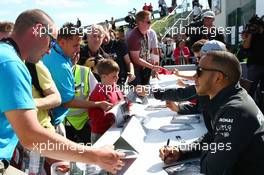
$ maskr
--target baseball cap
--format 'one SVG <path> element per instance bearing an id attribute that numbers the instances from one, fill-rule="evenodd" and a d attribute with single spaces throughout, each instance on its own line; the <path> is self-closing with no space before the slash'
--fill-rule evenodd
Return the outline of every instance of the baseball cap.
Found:
<path id="1" fill-rule="evenodd" d="M 223 42 L 216 40 L 211 40 L 209 41 L 208 41 L 202 46 L 201 51 L 202 53 L 206 53 L 210 51 L 226 51 L 227 49 L 226 50 L 226 46 Z"/>
<path id="2" fill-rule="evenodd" d="M 215 13 L 212 11 L 207 11 L 206 12 L 205 11 L 203 15 L 204 19 L 205 17 L 210 18 L 215 18 Z"/>

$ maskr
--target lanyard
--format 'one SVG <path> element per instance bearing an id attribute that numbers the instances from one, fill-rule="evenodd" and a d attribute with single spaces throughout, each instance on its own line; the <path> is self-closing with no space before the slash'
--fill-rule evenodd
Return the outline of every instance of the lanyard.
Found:
<path id="1" fill-rule="evenodd" d="M 68 61 L 68 58 L 65 56 L 67 55 L 65 55 L 61 52 L 58 50 L 57 51 L 56 44 L 53 48 L 55 52 L 61 56 L 66 60 Z"/>
<path id="2" fill-rule="evenodd" d="M 21 58 L 21 53 L 17 44 L 12 38 L 5 38 L 1 40 L 0 41 L 10 45 L 14 48 L 18 56 Z"/>

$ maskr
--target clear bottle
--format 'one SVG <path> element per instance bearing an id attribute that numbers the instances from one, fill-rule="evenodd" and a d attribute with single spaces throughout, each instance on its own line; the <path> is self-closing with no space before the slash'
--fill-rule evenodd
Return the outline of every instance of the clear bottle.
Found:
<path id="1" fill-rule="evenodd" d="M 82 165 L 81 163 L 71 162 L 70 163 L 70 175 L 85 175 L 85 168 L 86 170 L 85 164 Z"/>
<path id="2" fill-rule="evenodd" d="M 86 164 L 86 170 L 85 175 L 108 175 L 108 173 L 104 170 L 98 166 L 93 164 Z"/>
<path id="3" fill-rule="evenodd" d="M 28 169 L 28 174 L 31 175 L 42 175 L 42 173 L 44 162 L 44 157 L 40 157 L 42 156 L 37 152 L 32 151 L 28 151 L 29 156 L 29 160 L 28 167 L 25 169 Z"/>

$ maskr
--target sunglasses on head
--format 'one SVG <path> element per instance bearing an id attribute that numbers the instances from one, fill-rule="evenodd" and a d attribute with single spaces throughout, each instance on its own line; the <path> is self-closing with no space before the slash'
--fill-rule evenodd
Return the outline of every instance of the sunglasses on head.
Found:
<path id="1" fill-rule="evenodd" d="M 203 68 L 199 66 L 197 66 L 196 71 L 197 76 L 200 77 L 201 76 L 203 71 L 211 71 L 218 72 L 222 73 L 226 78 L 228 76 L 221 70 L 215 69 L 211 69 Z"/>

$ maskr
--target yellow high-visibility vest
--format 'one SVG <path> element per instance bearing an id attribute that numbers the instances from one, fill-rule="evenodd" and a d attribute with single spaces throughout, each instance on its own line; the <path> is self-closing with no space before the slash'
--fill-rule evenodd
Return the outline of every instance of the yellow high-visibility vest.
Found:
<path id="1" fill-rule="evenodd" d="M 90 68 L 83 66 L 79 65 L 75 65 L 73 68 L 73 72 L 75 84 L 75 98 L 80 99 L 87 99 L 89 94 L 89 80 Z M 66 126 L 68 121 L 76 130 L 79 130 L 83 128 L 88 119 L 88 115 L 87 110 L 89 109 L 74 108 L 70 108 L 69 112 L 66 117 L 66 124 L 65 122 Z"/>

